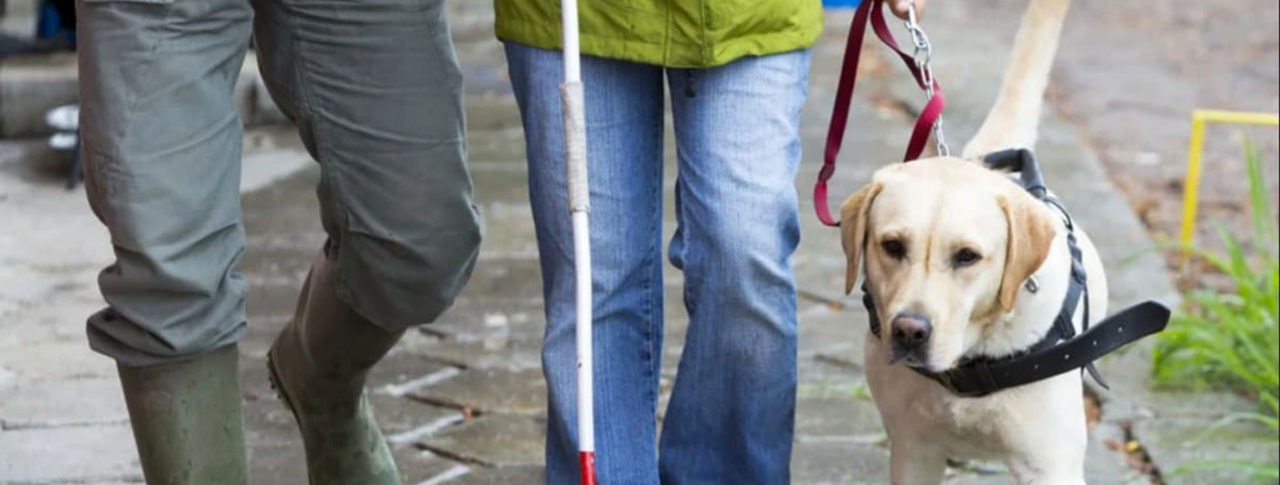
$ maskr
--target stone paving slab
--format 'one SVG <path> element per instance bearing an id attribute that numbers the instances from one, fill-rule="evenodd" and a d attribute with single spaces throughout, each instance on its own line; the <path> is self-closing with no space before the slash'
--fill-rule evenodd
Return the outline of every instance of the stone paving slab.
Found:
<path id="1" fill-rule="evenodd" d="M 433 342 L 423 346 L 420 351 L 425 356 L 437 362 L 470 369 L 480 369 L 539 368 L 541 360 L 539 348 L 525 348 L 504 347 L 484 342 Z"/>
<path id="2" fill-rule="evenodd" d="M 437 363 L 418 354 L 396 350 L 387 354 L 370 372 L 368 376 L 369 387 L 376 389 L 378 394 L 387 394 L 401 396 L 410 391 L 414 390 L 416 383 L 426 376 L 439 374 L 443 371 L 452 370 L 450 367 Z"/>
<path id="3" fill-rule="evenodd" d="M 305 473 L 305 455 L 300 441 L 289 443 L 251 446 L 250 451 L 250 483 L 255 485 L 259 484 L 282 485 L 308 485 Z"/>
<path id="4" fill-rule="evenodd" d="M 135 451 L 132 446 L 121 446 L 132 442 L 132 431 L 127 423 L 104 426 L 86 426 L 0 431 L 0 483 L 48 483 L 58 481 L 73 481 L 83 483 L 124 482 L 141 482 L 141 477 Z"/>
<path id="5" fill-rule="evenodd" d="M 300 446 L 301 442 L 292 413 L 273 394 L 269 397 L 258 397 L 247 394 L 245 405 L 246 440 L 251 448 L 290 446 Z"/>
<path id="6" fill-rule="evenodd" d="M 1161 458 L 1163 464 L 1182 464 L 1234 462 L 1241 463 L 1275 463 L 1280 461 L 1280 447 L 1275 436 L 1261 433 L 1253 423 L 1239 423 L 1224 426 L 1210 433 L 1204 419 L 1152 419 L 1134 422 L 1134 434 L 1141 437 L 1145 447 L 1152 456 Z M 1173 477 L 1181 469 L 1165 465 L 1161 471 L 1172 476 L 1169 483 L 1232 483 L 1275 484 L 1274 480 L 1245 477 L 1237 467 L 1203 468 L 1193 467 Z"/>
<path id="7" fill-rule="evenodd" d="M 882 484 L 888 481 L 889 454 L 885 448 L 873 445 L 846 442 L 830 441 L 808 442 L 800 439 L 793 447 L 793 482 L 799 485 L 840 484 Z"/>
<path id="8" fill-rule="evenodd" d="M 9 397 L 0 399 L 0 430 L 9 430 L 128 423 L 128 417 L 118 380 L 105 378 L 91 378 L 87 379 L 49 380 L 30 382 L 0 391 Z M 85 395 L 101 396 L 105 399 L 84 400 Z"/>
<path id="9" fill-rule="evenodd" d="M 458 376 L 435 385 L 410 393 L 412 399 L 439 406 L 461 409 L 468 414 L 476 413 L 487 414 L 511 414 L 532 417 L 545 415 L 546 384 L 540 369 L 526 369 L 517 370 L 503 369 L 470 369 L 463 371 Z"/>
<path id="10" fill-rule="evenodd" d="M 106 377 L 115 375 L 115 367 L 114 363 L 99 356 L 86 352 L 85 342 L 77 340 L 67 339 L 41 342 L 23 346 L 21 353 L 15 352 L 0 353 L 0 366 L 24 378 L 36 378 L 40 380 L 71 380 L 89 377 Z M 40 355 L 41 359 L 29 359 L 29 355 Z"/>
<path id="11" fill-rule="evenodd" d="M 885 438 L 884 431 L 879 424 L 878 413 L 864 386 L 852 386 L 848 392 L 843 388 L 839 388 L 829 395 L 816 397 L 802 384 L 797 406 L 796 433 L 798 441 L 815 443 L 849 441 L 867 443 L 879 442 Z"/>
<path id="12" fill-rule="evenodd" d="M 542 464 L 545 457 L 543 437 L 545 429 L 545 422 L 527 417 L 495 414 L 481 416 L 448 431 L 422 441 L 421 446 L 434 452 L 463 462 L 492 467 L 504 467 Z"/>
<path id="13" fill-rule="evenodd" d="M 1131 421 L 1134 435 L 1140 438 L 1148 453 L 1161 459 L 1162 471 L 1168 475 L 1179 467 L 1199 462 L 1220 462 L 1227 461 L 1265 463 L 1280 463 L 1280 443 L 1275 435 L 1260 431 L 1255 424 L 1245 421 L 1229 421 L 1232 416 L 1257 411 L 1254 404 L 1236 396 L 1215 394 L 1188 395 L 1184 393 L 1152 392 L 1144 403 L 1139 416 Z M 1265 480 L 1249 480 L 1240 470 L 1231 468 L 1210 468 L 1206 469 L 1192 469 L 1171 479 L 1169 483 L 1269 483 Z"/>
<path id="14" fill-rule="evenodd" d="M 813 357 L 824 355 L 847 360 L 860 369 L 862 363 L 865 340 L 869 337 L 866 321 L 866 313 L 860 304 L 840 309 L 836 309 L 825 303 L 809 303 L 802 300 L 798 309 L 798 325 L 804 331 L 799 334 L 800 347 L 799 352 L 802 356 Z"/>
<path id="15" fill-rule="evenodd" d="M 543 466 L 514 466 L 512 467 L 488 468 L 475 468 L 469 473 L 460 477 L 456 480 L 447 483 L 458 485 L 486 485 L 499 484 L 522 485 L 533 485 L 543 483 Z"/>
<path id="16" fill-rule="evenodd" d="M 437 477 L 459 476 L 470 472 L 475 466 L 460 463 L 454 460 L 442 457 L 432 452 L 413 447 L 398 448 L 393 452 L 400 472 L 402 482 L 407 485 L 411 485 L 425 483 Z"/>
<path id="17" fill-rule="evenodd" d="M 465 421 L 467 414 L 464 410 L 443 406 L 429 405 L 399 396 L 389 396 L 378 393 L 369 395 L 370 406 L 375 410 L 380 428 L 393 447 L 409 447 L 414 443 Z"/>

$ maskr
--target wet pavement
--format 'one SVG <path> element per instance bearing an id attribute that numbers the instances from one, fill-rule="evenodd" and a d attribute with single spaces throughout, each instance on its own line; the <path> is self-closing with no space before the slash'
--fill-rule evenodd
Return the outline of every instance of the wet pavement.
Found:
<path id="1" fill-rule="evenodd" d="M 475 274 L 453 309 L 436 323 L 411 332 L 372 373 L 368 388 L 379 422 L 393 446 L 405 483 L 508 484 L 541 483 L 545 388 L 539 365 L 543 308 L 517 111 L 506 81 L 501 46 L 492 38 L 490 3 L 476 1 L 451 4 L 455 38 L 468 82 L 468 143 L 478 205 L 484 213 L 486 235 Z M 141 479 L 111 361 L 86 351 L 82 318 L 101 304 L 93 283 L 96 270 L 111 260 L 105 233 L 87 212 L 82 193 L 63 191 L 57 183 L 59 159 L 32 141 L 0 143 L 0 219 L 21 221 L 17 235 L 0 237 L 0 346 L 0 483 L 138 483 Z M 793 261 L 800 290 L 800 379 L 793 475 L 796 484 L 887 484 L 888 455 L 882 430 L 860 371 L 866 315 L 854 299 L 843 295 L 844 262 L 837 232 L 818 223 L 809 200 L 836 80 L 849 12 L 832 12 L 824 38 L 815 49 L 812 80 L 802 125 L 805 159 L 798 180 L 804 237 Z M 287 128 L 255 128 L 248 136 L 243 204 L 248 246 L 243 268 L 253 288 L 248 304 L 251 327 L 240 347 L 254 484 L 305 485 L 303 451 L 289 414 L 276 399 L 265 378 L 265 353 L 276 332 L 292 315 L 295 294 L 322 239 L 314 192 L 318 175 Z M 1092 432 L 1088 470 L 1090 484 L 1150 483 L 1107 444 L 1127 439 L 1126 429 L 1162 442 L 1151 446 L 1157 465 L 1168 468 L 1201 458 L 1275 457 L 1277 442 L 1249 428 L 1234 430 L 1229 439 L 1202 441 L 1191 451 L 1179 429 L 1202 429 L 1216 418 L 1250 405 L 1227 395 L 1171 396 L 1147 390 L 1148 345 L 1140 345 L 1103 362 L 1113 390 L 1101 393 L 1102 419 Z M 1178 298 L 1140 220 L 1081 138 L 1080 127 L 1047 110 L 1038 149 L 1048 179 L 1094 238 L 1107 263 L 1114 309 L 1149 297 L 1173 302 Z M 927 26 L 936 46 L 935 67 L 948 90 L 947 130 L 956 147 L 972 133 L 993 100 L 1022 3 L 982 1 L 983 16 L 956 2 L 933 2 Z M 899 66 L 889 64 L 875 45 L 861 80 L 840 170 L 832 183 L 833 198 L 854 192 L 875 167 L 897 160 L 909 134 L 910 110 L 922 101 Z M 662 387 L 665 395 L 675 374 L 685 328 L 680 272 L 666 269 L 667 316 Z M 975 464 L 948 474 L 951 484 L 1009 483 L 1000 466 Z M 1246 483 L 1237 475 L 1186 475 L 1178 483 Z M 667 161 L 667 232 L 673 230 L 670 191 L 676 169 Z"/>

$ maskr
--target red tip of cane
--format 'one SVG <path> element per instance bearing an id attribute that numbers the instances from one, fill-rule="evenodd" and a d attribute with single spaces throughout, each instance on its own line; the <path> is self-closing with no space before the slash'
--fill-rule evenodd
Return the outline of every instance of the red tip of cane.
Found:
<path id="1" fill-rule="evenodd" d="M 580 452 L 581 485 L 597 485 L 594 458 L 594 452 Z"/>

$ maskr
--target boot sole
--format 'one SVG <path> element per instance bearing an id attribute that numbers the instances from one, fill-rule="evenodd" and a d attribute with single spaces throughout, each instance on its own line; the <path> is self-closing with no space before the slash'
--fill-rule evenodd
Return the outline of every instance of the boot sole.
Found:
<path id="1" fill-rule="evenodd" d="M 297 413 L 279 376 L 274 361 L 273 351 L 268 351 L 266 364 L 268 373 L 269 386 L 275 391 L 277 397 L 284 405 L 289 410 L 295 421 L 295 425 L 301 429 L 302 425 L 300 418 Z M 314 485 L 314 481 L 308 475 L 308 483 Z"/>
<path id="2" fill-rule="evenodd" d="M 267 366 L 269 383 L 272 390 L 274 390 L 278 398 L 289 410 L 295 419 L 295 422 L 299 420 L 296 412 L 293 408 L 291 401 L 278 375 L 278 371 L 274 362 L 274 358 L 271 351 L 267 353 Z"/>

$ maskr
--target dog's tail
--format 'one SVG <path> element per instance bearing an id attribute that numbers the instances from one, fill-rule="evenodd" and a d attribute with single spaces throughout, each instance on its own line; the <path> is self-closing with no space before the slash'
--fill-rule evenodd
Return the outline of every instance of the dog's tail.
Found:
<path id="1" fill-rule="evenodd" d="M 1012 53 L 997 100 L 975 136 L 963 149 L 964 158 L 976 158 L 991 152 L 1008 148 L 1034 148 L 1043 101 L 1062 26 L 1071 0 L 1032 0 L 1023 18 L 1017 34 Z"/>

